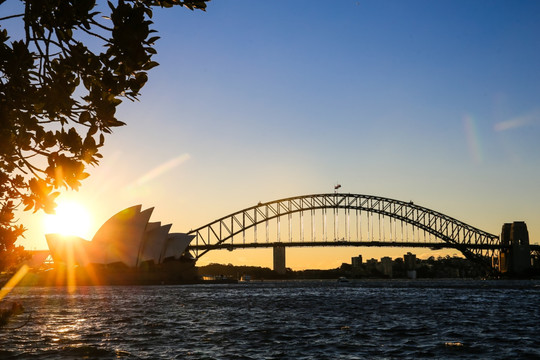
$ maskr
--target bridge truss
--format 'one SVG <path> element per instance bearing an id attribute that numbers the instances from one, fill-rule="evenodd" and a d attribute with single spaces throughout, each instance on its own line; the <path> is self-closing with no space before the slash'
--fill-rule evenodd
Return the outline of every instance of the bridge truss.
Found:
<path id="1" fill-rule="evenodd" d="M 259 204 L 223 217 L 189 232 L 195 237 L 188 249 L 194 253 L 196 260 L 212 249 L 226 249 L 281 246 L 385 246 L 446 248 L 454 248 L 460 251 L 469 259 L 491 265 L 490 257 L 500 248 L 499 237 L 476 228 L 439 212 L 408 202 L 376 196 L 353 194 L 330 193 L 292 197 Z M 288 227 L 283 232 L 282 221 Z M 287 239 L 283 241 L 283 233 L 287 233 Z"/>

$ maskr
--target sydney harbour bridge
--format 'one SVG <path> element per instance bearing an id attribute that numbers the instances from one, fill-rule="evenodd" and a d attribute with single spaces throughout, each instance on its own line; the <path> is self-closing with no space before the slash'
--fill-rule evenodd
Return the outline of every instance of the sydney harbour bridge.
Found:
<path id="1" fill-rule="evenodd" d="M 518 272 L 530 265 L 531 256 L 539 256 L 540 245 L 530 245 L 525 222 L 504 223 L 501 236 L 492 234 L 436 211 L 408 202 L 378 196 L 338 193 L 332 193 L 296 196 L 258 204 L 223 217 L 189 232 L 194 238 L 188 248 L 197 260 L 211 250 L 268 247 L 274 248 L 274 268 L 285 268 L 285 247 L 320 246 L 422 247 L 434 249 L 450 248 L 457 249 L 467 258 L 488 268 L 514 271 Z"/>

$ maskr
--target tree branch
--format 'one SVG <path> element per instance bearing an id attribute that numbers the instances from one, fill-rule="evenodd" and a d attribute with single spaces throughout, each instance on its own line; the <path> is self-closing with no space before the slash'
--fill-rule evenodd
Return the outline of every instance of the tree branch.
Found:
<path id="1" fill-rule="evenodd" d="M 113 31 L 113 28 L 109 28 L 103 25 L 96 21 L 92 18 L 90 21 L 91 24 L 96 26 L 104 30 L 111 32 Z"/>
<path id="2" fill-rule="evenodd" d="M 23 14 L 20 14 L 12 15 L 0 18 L 0 21 L 2 21 L 13 18 L 19 17 L 23 17 L 24 16 L 24 12 Z"/>
<path id="3" fill-rule="evenodd" d="M 30 38 L 29 23 L 29 21 L 27 17 L 26 17 L 29 12 L 30 5 L 28 1 L 26 2 L 25 3 L 25 8 L 24 25 L 26 41 L 25 40 L 25 44 L 27 47 L 30 41 L 29 38 Z"/>
<path id="4" fill-rule="evenodd" d="M 88 34 L 96 37 L 102 40 L 107 43 L 111 42 L 110 41 L 104 37 L 96 33 L 90 31 L 84 28 L 83 26 L 79 25 L 78 28 L 84 32 Z"/>
<path id="5" fill-rule="evenodd" d="M 29 169 L 33 176 L 40 178 L 40 177 L 37 172 L 45 174 L 44 173 L 46 172 L 44 170 L 40 169 L 33 165 L 27 160 L 25 156 L 23 156 L 20 149 L 17 149 L 17 154 L 19 158 L 18 160 L 23 161 L 25 165 L 25 167 Z M 24 169 L 17 164 L 15 162 L 14 164 L 19 170 L 25 174 L 27 174 L 28 173 L 23 170 Z"/>

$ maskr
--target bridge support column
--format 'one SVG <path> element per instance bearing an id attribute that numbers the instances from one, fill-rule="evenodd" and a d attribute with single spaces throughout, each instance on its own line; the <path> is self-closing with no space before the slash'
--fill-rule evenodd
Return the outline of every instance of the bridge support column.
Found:
<path id="1" fill-rule="evenodd" d="M 501 273 L 520 274 L 525 272 L 531 268 L 531 255 L 528 232 L 526 224 L 523 222 L 514 222 L 512 223 L 507 223 L 503 225 L 500 240 L 502 244 L 510 247 L 501 251 L 499 255 L 499 270 Z"/>
<path id="2" fill-rule="evenodd" d="M 285 250 L 285 248 L 286 247 L 277 245 L 273 247 L 273 270 L 282 275 L 286 274 Z"/>

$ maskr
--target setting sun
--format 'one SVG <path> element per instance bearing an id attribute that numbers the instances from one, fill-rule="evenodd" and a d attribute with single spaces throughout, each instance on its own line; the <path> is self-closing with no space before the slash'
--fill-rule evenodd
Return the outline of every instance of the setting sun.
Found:
<path id="1" fill-rule="evenodd" d="M 46 233 L 56 233 L 64 235 L 75 235 L 84 238 L 88 238 L 91 222 L 91 218 L 89 213 L 85 207 L 76 202 L 59 202 L 54 215 L 47 215 L 44 220 L 45 230 Z"/>

